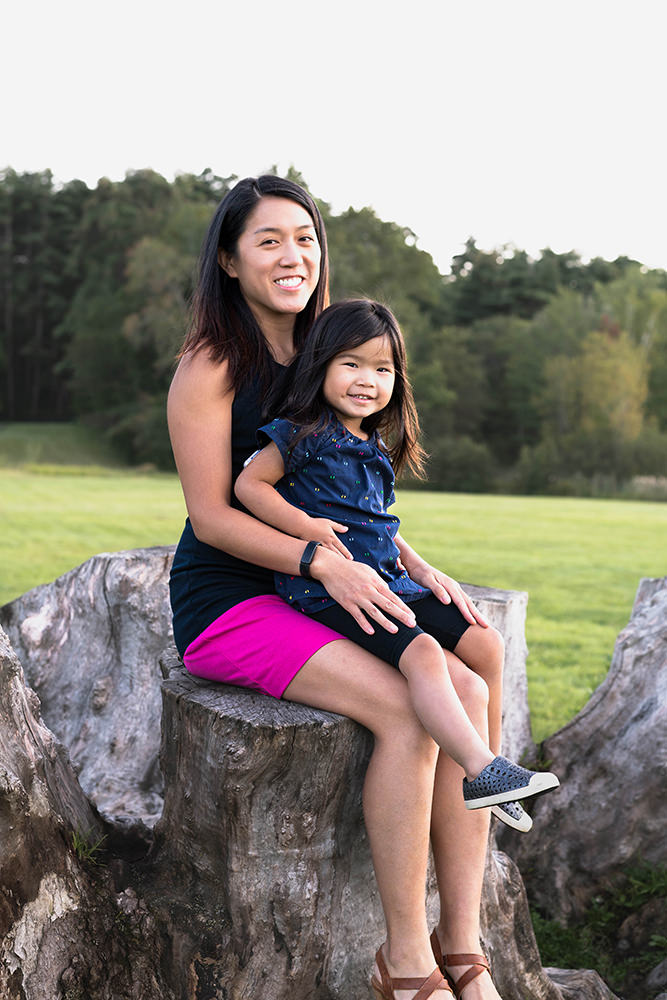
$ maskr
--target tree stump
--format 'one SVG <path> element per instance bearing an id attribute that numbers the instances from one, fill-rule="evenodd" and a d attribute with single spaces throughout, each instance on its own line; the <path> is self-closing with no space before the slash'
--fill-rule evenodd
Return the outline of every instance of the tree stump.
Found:
<path id="1" fill-rule="evenodd" d="M 536 823 L 529 842 L 516 840 L 508 848 L 524 873 L 533 900 L 548 914 L 564 922 L 579 919 L 599 887 L 608 884 L 639 860 L 662 865 L 665 860 L 665 832 L 667 826 L 667 578 L 640 581 L 630 623 L 619 633 L 608 675 L 576 717 L 544 743 L 544 753 L 563 783 L 557 794 L 546 796 L 537 802 L 533 817 Z M 540 851 L 534 852 L 535 838 L 539 840 Z"/>
<path id="2" fill-rule="evenodd" d="M 361 811 L 361 785 L 371 747 L 371 734 L 347 718 L 268 698 L 247 690 L 207 682 L 188 675 L 173 648 L 164 654 L 162 766 L 166 792 L 164 814 L 155 829 L 155 849 L 142 891 L 172 946 L 164 961 L 169 983 L 187 1000 L 242 1000 L 259 995 L 264 1000 L 342 1000 L 367 997 L 372 957 L 386 934 Z M 494 974 L 505 986 L 504 1000 L 561 1000 L 561 991 L 542 970 L 519 871 L 505 855 L 492 851 L 487 864 L 483 908 L 484 940 L 494 965 Z"/>
<path id="3" fill-rule="evenodd" d="M 85 799 L 64 751 L 39 719 L 37 702 L 8 643 L 0 649 L 2 696 L 0 715 L 0 994 L 13 1000 L 223 1000 L 347 1000 L 368 997 L 369 966 L 385 931 L 361 814 L 361 785 L 371 747 L 371 735 L 348 719 L 192 678 L 182 669 L 173 647 L 162 660 L 168 676 L 161 692 L 156 646 L 170 634 L 166 583 L 172 550 L 164 548 L 101 556 L 0 609 L 31 681 L 39 688 L 45 720 L 58 731 L 71 754 L 86 794 L 115 835 L 102 865 L 91 867 L 71 850 L 72 830 L 96 837 L 102 827 Z M 482 911 L 485 942 L 505 1000 L 558 1000 L 561 990 L 541 971 L 520 876 L 504 854 L 489 852 Z M 530 744 L 525 671 L 525 594 L 468 587 L 483 613 L 505 635 L 507 654 L 504 708 L 505 752 L 517 758 Z M 147 839 L 159 810 L 162 779 L 156 769 L 161 702 L 164 706 L 161 757 L 167 794 L 150 859 L 138 862 L 120 834 L 138 824 Z M 594 974 L 575 974 L 581 1000 L 613 996 L 588 987 Z"/>

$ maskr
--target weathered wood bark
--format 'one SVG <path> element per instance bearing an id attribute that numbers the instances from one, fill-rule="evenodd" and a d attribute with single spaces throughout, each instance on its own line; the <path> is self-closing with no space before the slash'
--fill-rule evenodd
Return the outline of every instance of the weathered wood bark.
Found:
<path id="1" fill-rule="evenodd" d="M 167 584 L 173 550 L 172 546 L 98 555 L 51 583 L 36 588 L 0 609 L 0 621 L 22 663 L 29 682 L 40 698 L 44 719 L 57 737 L 67 746 L 84 791 L 106 819 L 124 830 L 154 825 L 162 809 L 162 781 L 157 762 L 159 748 L 161 708 L 159 658 L 171 629 Z"/>
<path id="2" fill-rule="evenodd" d="M 164 813 L 156 828 L 155 866 L 151 879 L 162 895 L 147 890 L 151 907 L 162 909 L 173 933 L 174 950 L 171 974 L 185 997 L 228 996 L 230 1000 L 261 995 L 264 1000 L 333 996 L 327 985 L 334 953 L 344 964 L 332 973 L 351 988 L 349 964 L 372 953 L 366 939 L 374 930 L 364 915 L 376 912 L 375 891 L 361 819 L 360 789 L 370 749 L 370 735 L 347 719 L 268 698 L 245 690 L 202 682 L 177 669 L 164 684 L 163 745 L 161 759 L 167 790 Z M 349 925 L 349 908 L 355 908 L 354 925 Z M 342 935 L 346 947 L 336 947 Z"/>
<path id="3" fill-rule="evenodd" d="M 490 962 L 496 987 L 504 1000 L 575 1000 L 615 1000 L 615 996 L 595 971 L 589 970 L 542 969 L 531 921 L 525 888 L 518 868 L 508 856 L 500 851 L 490 851 L 487 860 L 481 912 L 483 945 Z"/>
<path id="4" fill-rule="evenodd" d="M 568 970 L 548 968 L 544 970 L 550 978 L 558 987 L 563 1000 L 609 1000 L 613 995 L 607 986 L 597 973 L 591 970 Z"/>
<path id="5" fill-rule="evenodd" d="M 546 912 L 566 922 L 580 917 L 597 889 L 621 875 L 630 863 L 641 860 L 664 865 L 667 822 L 667 587 L 667 578 L 641 581 L 630 622 L 619 635 L 607 677 L 578 715 L 544 744 L 544 754 L 563 783 L 558 793 L 538 800 L 534 813 L 535 828 L 527 840 L 500 841 L 520 866 L 533 900 Z"/>
<path id="6" fill-rule="evenodd" d="M 5 1000 L 94 1000 L 175 1000 L 172 993 L 158 984 L 151 963 L 155 935 L 147 913 L 124 914 L 128 902 L 123 894 L 118 899 L 110 876 L 102 869 L 96 871 L 81 861 L 73 849 L 73 833 L 78 835 L 83 846 L 97 842 L 103 827 L 82 792 L 64 749 L 40 719 L 38 698 L 25 685 L 22 669 L 4 632 L 0 629 L 0 880 L 0 996 Z M 127 934 L 119 931 L 122 918 Z"/>

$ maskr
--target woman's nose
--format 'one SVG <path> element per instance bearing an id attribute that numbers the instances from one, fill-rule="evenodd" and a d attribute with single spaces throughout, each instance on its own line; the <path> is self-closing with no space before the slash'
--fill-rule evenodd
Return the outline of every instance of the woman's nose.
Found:
<path id="1" fill-rule="evenodd" d="M 283 266 L 297 266 L 301 261 L 301 250 L 298 244 L 292 241 L 289 241 L 283 245 L 283 253 L 280 262 Z"/>

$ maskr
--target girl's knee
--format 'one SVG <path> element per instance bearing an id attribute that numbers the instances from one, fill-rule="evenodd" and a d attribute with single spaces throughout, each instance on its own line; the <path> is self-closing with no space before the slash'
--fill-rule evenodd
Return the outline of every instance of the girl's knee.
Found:
<path id="1" fill-rule="evenodd" d="M 422 673 L 430 669 L 437 671 L 446 669 L 446 660 L 442 648 L 433 636 L 423 633 L 414 638 L 402 653 L 399 662 L 399 669 L 407 677 L 412 669 L 418 670 Z"/>
<path id="2" fill-rule="evenodd" d="M 467 669 L 458 675 L 455 686 L 459 698 L 466 711 L 470 715 L 486 712 L 489 701 L 489 687 L 486 681 L 482 676 L 471 669 Z"/>
<path id="3" fill-rule="evenodd" d="M 456 648 L 456 653 L 470 668 L 483 677 L 487 684 L 492 685 L 502 680 L 505 650 L 503 635 L 494 627 L 483 628 L 479 626 L 471 626 L 464 634 Z"/>
<path id="4" fill-rule="evenodd" d="M 485 660 L 488 664 L 489 673 L 502 675 L 505 653 L 505 645 L 503 636 L 497 629 L 490 627 L 484 630 L 487 634 L 485 638 L 486 654 Z"/>

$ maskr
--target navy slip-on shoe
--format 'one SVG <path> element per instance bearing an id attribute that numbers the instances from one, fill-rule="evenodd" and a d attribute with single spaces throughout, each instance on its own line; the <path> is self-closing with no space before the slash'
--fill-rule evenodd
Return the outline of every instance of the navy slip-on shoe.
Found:
<path id="1" fill-rule="evenodd" d="M 480 772 L 476 778 L 470 781 L 463 779 L 463 793 L 466 808 L 471 809 L 483 808 L 542 794 L 559 786 L 559 779 L 551 772 L 539 772 L 531 771 L 516 764 L 504 757 L 498 756 Z"/>

